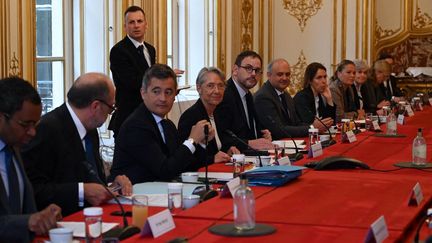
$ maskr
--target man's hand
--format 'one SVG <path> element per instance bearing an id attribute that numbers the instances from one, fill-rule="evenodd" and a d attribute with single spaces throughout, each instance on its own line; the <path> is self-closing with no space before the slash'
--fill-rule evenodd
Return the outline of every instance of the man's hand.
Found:
<path id="1" fill-rule="evenodd" d="M 381 101 L 377 106 L 378 109 L 381 109 L 385 106 L 390 106 L 391 103 L 389 101 L 385 100 Z"/>
<path id="2" fill-rule="evenodd" d="M 265 138 L 258 138 L 260 139 L 250 140 L 248 142 L 249 146 L 256 150 L 267 150 L 275 148 L 271 141 Z"/>
<path id="3" fill-rule="evenodd" d="M 320 131 L 318 132 L 326 132 L 327 130 L 327 128 L 320 122 L 316 119 L 315 119 L 312 125 Z M 328 127 L 332 126 L 333 122 L 333 119 L 329 117 L 325 118 L 320 120 Z"/>
<path id="4" fill-rule="evenodd" d="M 95 183 L 84 183 L 84 197 L 87 202 L 94 206 L 97 206 L 112 198 L 112 197 L 107 191 L 104 187 L 103 185 Z"/>
<path id="5" fill-rule="evenodd" d="M 231 157 L 227 154 L 221 151 L 219 151 L 219 152 L 215 154 L 214 159 L 214 163 L 219 163 L 231 161 L 230 160 Z"/>
<path id="6" fill-rule="evenodd" d="M 194 126 L 193 125 L 189 136 L 189 138 L 191 138 L 197 143 L 204 143 L 205 138 L 204 131 L 204 126 L 207 125 L 209 129 L 209 135 L 208 139 L 209 141 L 213 139 L 214 137 L 215 132 L 210 123 L 206 120 L 200 120 L 202 121 L 198 121 Z"/>
<path id="7" fill-rule="evenodd" d="M 131 196 L 132 194 L 132 186 L 131 182 L 127 176 L 123 175 L 118 175 L 114 180 L 114 182 L 116 182 L 122 186 L 121 191 L 122 195 L 127 196 Z"/>
<path id="8" fill-rule="evenodd" d="M 270 141 L 271 143 L 272 139 L 271 132 L 267 129 L 263 129 L 265 130 L 261 130 L 262 136 L 264 138 Z"/>
<path id="9" fill-rule="evenodd" d="M 43 210 L 39 212 L 30 215 L 28 223 L 28 226 L 29 230 L 39 235 L 42 235 L 47 234 L 50 229 L 58 227 L 57 226 L 57 221 L 61 220 L 62 216 L 61 215 L 61 208 L 55 204 L 51 204 Z"/>

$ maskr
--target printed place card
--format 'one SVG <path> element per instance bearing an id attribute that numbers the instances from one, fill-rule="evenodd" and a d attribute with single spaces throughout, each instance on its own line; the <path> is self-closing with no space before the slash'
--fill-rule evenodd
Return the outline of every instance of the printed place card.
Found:
<path id="1" fill-rule="evenodd" d="M 286 165 L 290 166 L 291 164 L 290 160 L 288 156 L 284 156 L 286 157 L 283 157 L 279 159 L 278 158 L 279 165 Z"/>
<path id="2" fill-rule="evenodd" d="M 415 116 L 414 115 L 414 113 L 411 107 L 411 105 L 406 105 L 405 108 L 409 117 Z"/>
<path id="3" fill-rule="evenodd" d="M 419 182 L 417 182 L 410 193 L 408 204 L 410 206 L 419 206 L 422 201 L 424 197 L 423 196 L 422 190 L 420 185 Z"/>
<path id="4" fill-rule="evenodd" d="M 381 129 L 379 125 L 377 120 L 376 120 L 372 122 L 373 129 L 376 131 L 380 131 Z"/>
<path id="5" fill-rule="evenodd" d="M 364 242 L 366 243 L 370 243 L 374 242 L 379 243 L 383 242 L 389 235 L 388 228 L 386 224 L 384 216 L 380 216 L 374 223 L 372 223 L 366 237 Z"/>
<path id="6" fill-rule="evenodd" d="M 143 229 L 142 228 L 141 234 L 142 236 L 149 235 L 153 235 L 154 239 L 174 229 L 175 227 L 174 221 L 169 209 L 166 209 L 152 216 L 148 217 Z"/>
<path id="7" fill-rule="evenodd" d="M 311 144 L 312 158 L 314 158 L 320 156 L 323 154 L 322 146 L 321 143 L 316 143 L 312 145 Z"/>
<path id="8" fill-rule="evenodd" d="M 240 186 L 240 177 L 237 177 L 233 179 L 228 182 L 227 181 L 227 186 L 232 196 L 234 196 L 234 195 L 236 191 Z"/>
<path id="9" fill-rule="evenodd" d="M 429 103 L 432 107 L 432 98 L 427 99 L 429 100 Z"/>
<path id="10" fill-rule="evenodd" d="M 357 141 L 356 137 L 353 131 L 352 130 L 347 132 L 346 133 L 349 143 L 353 143 L 353 142 Z"/>
<path id="11" fill-rule="evenodd" d="M 397 118 L 397 123 L 401 125 L 404 125 L 404 115 L 403 114 L 399 114 Z"/>

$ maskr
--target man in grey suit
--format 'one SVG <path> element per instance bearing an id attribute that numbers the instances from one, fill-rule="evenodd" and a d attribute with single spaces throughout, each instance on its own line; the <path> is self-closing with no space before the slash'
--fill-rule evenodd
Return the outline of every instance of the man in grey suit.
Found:
<path id="1" fill-rule="evenodd" d="M 257 115 L 260 122 L 269 129 L 274 139 L 279 139 L 288 137 L 288 135 L 294 137 L 303 137 L 308 135 L 309 124 L 301 122 L 296 113 L 294 102 L 290 95 L 285 90 L 290 83 L 290 78 L 291 72 L 289 64 L 285 59 L 275 59 L 268 65 L 267 72 L 268 81 L 255 93 L 254 100 Z"/>
<path id="2" fill-rule="evenodd" d="M 35 128 L 40 118 L 42 109 L 40 97 L 34 88 L 26 81 L 15 77 L 0 80 L 0 174 L 1 178 L 0 183 L 0 238 L 1 242 L 30 242 L 34 234 L 46 234 L 49 229 L 56 227 L 56 223 L 61 217 L 61 209 L 53 203 L 41 211 L 37 213 L 32 187 L 24 171 L 20 154 L 19 147 L 27 143 L 35 136 L 36 132 Z"/>

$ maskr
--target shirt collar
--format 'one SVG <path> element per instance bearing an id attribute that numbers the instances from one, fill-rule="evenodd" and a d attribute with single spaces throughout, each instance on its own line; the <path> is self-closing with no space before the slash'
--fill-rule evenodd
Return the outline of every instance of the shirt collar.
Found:
<path id="1" fill-rule="evenodd" d="M 274 89 L 276 92 L 278 96 L 279 96 L 285 92 L 282 92 L 276 89 Z"/>
<path id="2" fill-rule="evenodd" d="M 160 121 L 164 119 L 159 116 L 153 113 L 151 113 L 154 118 L 156 122 L 156 124 L 159 124 Z"/>
<path id="3" fill-rule="evenodd" d="M 71 116 L 79 134 L 81 140 L 84 139 L 85 136 L 87 132 L 84 126 L 72 108 L 68 103 L 67 101 L 66 104 L 66 105 L 69 112 Z"/>
<path id="4" fill-rule="evenodd" d="M 138 48 L 138 46 L 143 45 L 145 50 L 146 48 L 146 47 L 144 43 L 145 42 L 139 42 L 132 38 L 128 35 L 127 36 L 131 41 L 135 47 L 136 48 Z"/>
<path id="5" fill-rule="evenodd" d="M 0 151 L 2 151 L 6 145 L 3 141 L 3 140 L 0 139 Z"/>
<path id="6" fill-rule="evenodd" d="M 236 87 L 238 92 L 239 92 L 240 96 L 241 97 L 243 98 L 247 93 L 237 82 L 234 78 L 232 78 Z"/>

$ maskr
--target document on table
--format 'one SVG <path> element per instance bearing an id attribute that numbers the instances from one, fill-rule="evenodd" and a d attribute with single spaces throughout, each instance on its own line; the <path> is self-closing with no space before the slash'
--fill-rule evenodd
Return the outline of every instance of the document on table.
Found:
<path id="1" fill-rule="evenodd" d="M 208 172 L 208 178 L 215 179 L 218 181 L 229 181 L 233 179 L 233 173 L 231 172 Z M 205 172 L 199 172 L 199 176 L 200 178 L 204 178 L 205 176 Z"/>
<path id="2" fill-rule="evenodd" d="M 148 206 L 163 207 L 167 207 L 168 203 L 168 198 L 167 194 L 139 194 L 142 195 L 146 195 L 148 198 Z M 116 198 L 120 201 L 120 203 L 123 205 L 132 205 L 132 196 L 120 196 Z M 115 200 L 113 199 L 107 202 L 111 204 L 116 204 Z"/>
<path id="3" fill-rule="evenodd" d="M 79 237 L 84 238 L 85 236 L 85 226 L 84 222 L 70 222 L 68 222 L 64 221 L 56 223 L 61 227 L 71 229 L 73 230 L 73 236 L 75 237 Z M 102 225 L 102 233 L 104 233 L 117 226 L 118 225 L 120 224 L 116 223 L 107 223 L 103 222 Z"/>

